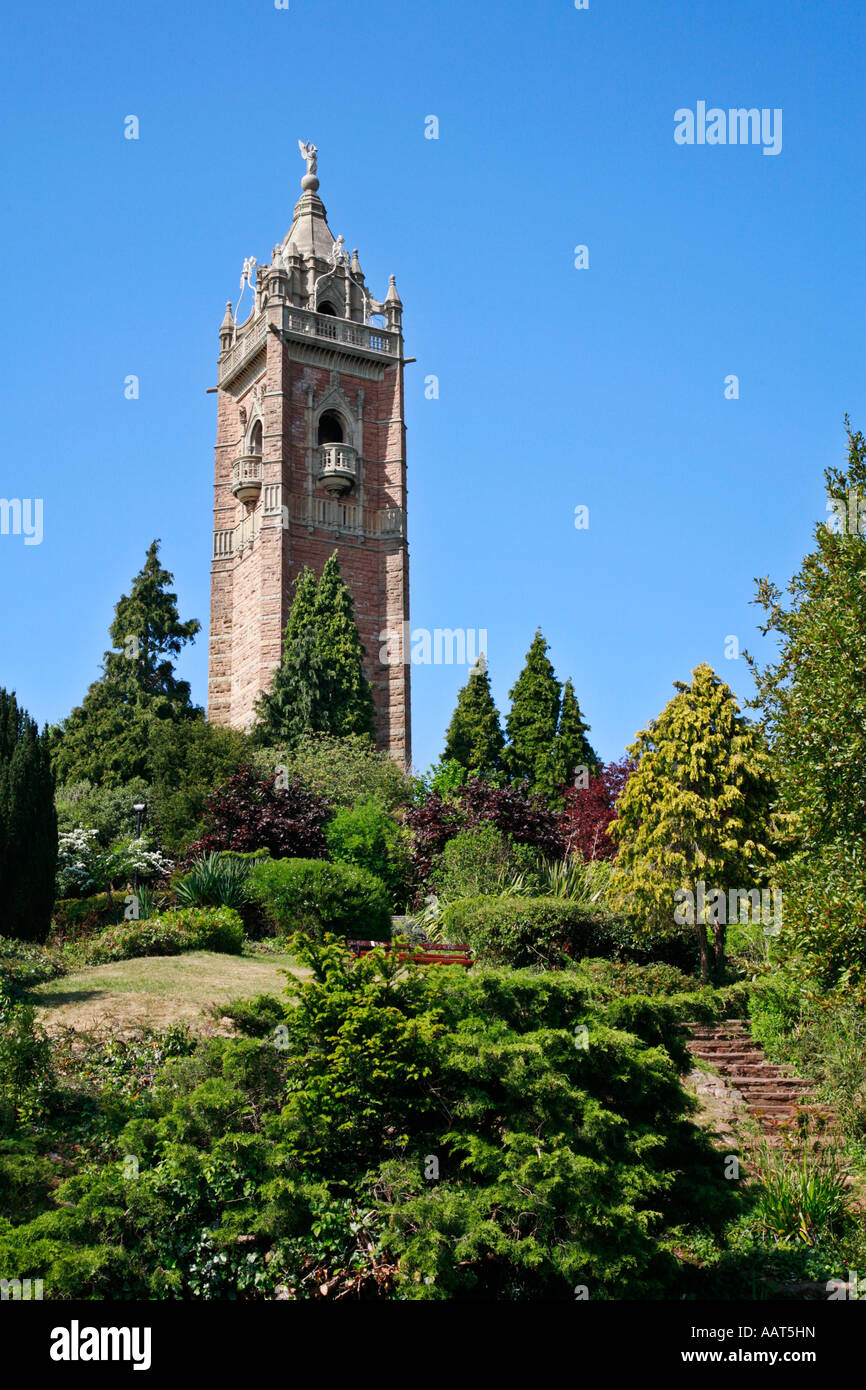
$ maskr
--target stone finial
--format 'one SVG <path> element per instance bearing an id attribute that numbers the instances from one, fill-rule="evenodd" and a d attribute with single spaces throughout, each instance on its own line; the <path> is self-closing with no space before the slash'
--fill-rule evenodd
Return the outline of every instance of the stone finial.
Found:
<path id="1" fill-rule="evenodd" d="M 233 314 L 231 301 L 227 301 L 224 318 L 220 327 L 219 334 L 221 346 L 221 350 L 224 351 L 230 346 L 234 336 L 235 328 L 235 319 Z"/>
<path id="2" fill-rule="evenodd" d="M 298 144 L 301 155 L 306 162 L 306 173 L 300 182 L 304 192 L 316 192 L 319 187 L 319 181 L 317 175 L 317 148 L 312 143 L 299 140 Z"/>
<path id="3" fill-rule="evenodd" d="M 402 302 L 397 291 L 396 284 L 396 276 L 391 274 L 389 288 L 386 298 L 385 303 L 393 305 L 402 308 Z"/>

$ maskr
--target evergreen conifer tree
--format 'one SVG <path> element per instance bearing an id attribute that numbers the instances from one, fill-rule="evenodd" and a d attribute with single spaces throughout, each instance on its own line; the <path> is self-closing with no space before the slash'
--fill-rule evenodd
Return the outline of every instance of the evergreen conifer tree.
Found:
<path id="1" fill-rule="evenodd" d="M 561 685 L 547 656 L 547 643 L 538 628 L 528 653 L 524 667 L 510 693 L 511 707 L 506 721 L 507 737 L 505 760 L 508 772 L 514 780 L 528 778 L 532 787 L 553 786 L 552 760 L 560 709 Z"/>
<path id="2" fill-rule="evenodd" d="M 255 736 L 259 742 L 293 747 L 303 735 L 316 732 L 342 736 L 374 733 L 374 707 L 371 687 L 363 672 L 363 648 L 354 619 L 354 607 L 351 593 L 340 575 L 336 552 L 328 559 L 318 582 L 311 570 L 305 569 L 296 581 L 295 595 L 285 628 L 282 660 L 267 691 L 261 694 L 256 706 Z"/>
<path id="3" fill-rule="evenodd" d="M 36 723 L 18 706 L 15 696 L 0 688 L 0 935 L 35 941 L 43 941 L 50 927 L 53 906 L 57 855 L 57 821 L 54 803 L 54 785 L 47 732 L 39 733 Z"/>
<path id="4" fill-rule="evenodd" d="M 201 715 L 191 703 L 189 683 L 175 677 L 173 659 L 200 630 L 200 623 L 194 619 L 184 622 L 179 619 L 176 594 L 169 589 L 174 577 L 158 563 L 159 540 L 150 545 L 142 570 L 135 577 L 130 593 L 119 598 L 110 631 L 114 649 L 104 653 L 102 677 L 91 685 L 83 701 L 52 734 L 58 781 L 88 780 L 96 785 L 116 784 L 147 775 L 149 724 L 154 719 L 175 721 Z"/>
<path id="5" fill-rule="evenodd" d="M 607 831 L 618 841 L 617 884 L 621 901 L 648 931 L 673 932 L 678 921 L 697 932 L 703 979 L 709 978 L 710 964 L 707 925 L 712 926 L 715 967 L 720 969 L 724 961 L 727 897 L 731 889 L 752 890 L 763 867 L 772 863 L 770 809 L 773 792 L 769 756 L 758 729 L 742 716 L 731 691 L 705 663 L 694 669 L 691 683 L 674 682 L 678 693 L 628 750 L 637 763 L 617 803 L 617 816 Z M 700 912 L 701 882 L 707 895 L 722 890 L 725 901 Z M 692 911 L 689 915 L 683 893 L 692 894 Z"/>
<path id="6" fill-rule="evenodd" d="M 469 674 L 468 682 L 459 692 L 457 705 L 447 731 L 443 761 L 453 760 L 468 771 L 489 780 L 502 772 L 504 741 L 499 716 L 491 691 L 486 659 L 483 652 Z"/>
<path id="7" fill-rule="evenodd" d="M 586 736 L 590 728 L 583 718 L 572 681 L 568 677 L 563 688 L 558 727 L 550 761 L 549 790 L 542 784 L 538 789 L 561 807 L 564 805 L 563 788 L 573 785 L 577 769 L 586 769 L 587 776 L 596 775 L 601 763 Z"/>

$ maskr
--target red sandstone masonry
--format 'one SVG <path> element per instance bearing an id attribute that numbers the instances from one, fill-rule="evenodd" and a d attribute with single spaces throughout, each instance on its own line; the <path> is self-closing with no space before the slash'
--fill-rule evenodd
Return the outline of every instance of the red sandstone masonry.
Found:
<path id="1" fill-rule="evenodd" d="M 409 616 L 408 549 L 405 538 L 340 533 L 320 526 L 311 528 L 291 517 L 288 527 L 262 513 L 266 487 L 281 484 L 283 499 L 328 499 L 310 465 L 315 414 L 327 393 L 337 386 L 351 412 L 360 416 L 361 450 L 360 476 L 347 501 L 363 503 L 366 515 L 406 505 L 402 360 L 365 361 L 352 371 L 351 348 L 341 348 L 339 357 L 323 348 L 321 365 L 310 362 L 311 350 L 299 354 L 270 331 L 260 354 L 243 376 L 218 392 L 214 511 L 214 532 L 233 530 L 248 513 L 231 492 L 231 462 L 245 452 L 245 437 L 254 418 L 262 421 L 262 492 L 255 509 L 261 530 L 243 553 L 214 559 L 212 568 L 209 718 L 241 729 L 250 722 L 258 693 L 267 686 L 280 660 L 282 632 L 289 613 L 295 578 L 307 564 L 318 573 L 336 548 L 341 572 L 353 595 L 358 629 L 366 651 L 365 669 L 374 691 L 378 745 L 406 764 L 411 759 L 409 665 L 387 666 L 379 661 L 381 630 L 400 629 Z M 279 325 L 279 312 L 267 315 Z"/>

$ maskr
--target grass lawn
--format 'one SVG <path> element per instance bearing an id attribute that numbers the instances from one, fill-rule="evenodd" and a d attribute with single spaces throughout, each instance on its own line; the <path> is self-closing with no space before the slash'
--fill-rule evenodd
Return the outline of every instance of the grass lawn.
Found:
<path id="1" fill-rule="evenodd" d="M 212 1010 L 230 1001 L 263 993 L 279 994 L 286 988 L 285 970 L 300 978 L 308 978 L 310 973 L 289 954 L 237 956 L 201 951 L 166 957 L 147 957 L 85 968 L 34 988 L 31 1001 L 38 1006 L 39 1019 L 49 1033 L 68 1028 L 81 1032 L 106 1032 L 115 1037 L 132 1035 L 144 1028 L 161 1028 L 178 1023 L 187 1023 L 195 1033 L 208 1034 L 226 1030 Z"/>

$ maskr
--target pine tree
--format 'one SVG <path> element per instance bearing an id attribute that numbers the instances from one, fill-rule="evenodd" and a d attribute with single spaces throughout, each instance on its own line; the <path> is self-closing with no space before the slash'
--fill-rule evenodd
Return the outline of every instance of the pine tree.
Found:
<path id="1" fill-rule="evenodd" d="M 691 684 L 674 682 L 678 693 L 628 750 L 637 761 L 617 804 L 617 816 L 608 831 L 619 843 L 617 882 L 620 898 L 648 931 L 671 931 L 679 920 L 696 928 L 703 978 L 708 979 L 710 962 L 706 922 L 699 909 L 687 915 L 683 893 L 693 894 L 693 907 L 701 901 L 700 881 L 708 895 L 721 889 L 727 895 L 731 889 L 751 889 L 762 867 L 772 863 L 770 807 L 773 790 L 768 753 L 758 730 L 742 716 L 730 688 L 704 663 L 693 671 Z M 726 913 L 708 911 L 713 929 L 715 965 L 720 970 L 724 961 Z"/>
<path id="2" fill-rule="evenodd" d="M 502 771 L 504 742 L 499 715 L 491 691 L 486 659 L 482 652 L 470 673 L 467 683 L 459 692 L 457 705 L 447 731 L 443 762 L 453 760 L 470 772 L 487 779 L 495 778 Z"/>
<path id="3" fill-rule="evenodd" d="M 547 656 L 547 644 L 538 628 L 528 653 L 524 667 L 510 693 L 511 707 L 506 722 L 508 744 L 505 751 L 506 768 L 514 780 L 528 778 L 532 788 L 553 785 L 552 759 L 560 710 L 561 685 Z"/>
<path id="4" fill-rule="evenodd" d="M 363 649 L 354 619 L 354 607 L 351 593 L 340 575 L 336 551 L 326 563 L 319 581 L 308 568 L 296 579 L 295 594 L 284 632 L 283 656 L 269 688 L 257 700 L 255 735 L 258 742 L 293 747 L 303 735 L 318 732 L 341 736 L 374 734 L 374 707 L 371 687 L 363 672 Z"/>
<path id="5" fill-rule="evenodd" d="M 543 784 L 548 780 L 543 778 L 539 789 L 561 808 L 564 804 L 563 788 L 573 785 L 578 769 L 585 769 L 587 775 L 595 775 L 600 768 L 600 760 L 586 737 L 590 727 L 583 718 L 571 679 L 567 678 L 563 689 L 558 728 L 550 760 L 549 789 Z"/>
<path id="6" fill-rule="evenodd" d="M 119 598 L 110 631 L 114 649 L 104 653 L 102 677 L 91 685 L 83 701 L 53 733 L 56 772 L 60 781 L 87 780 L 97 785 L 122 783 L 135 777 L 147 777 L 148 730 L 151 720 L 177 720 L 200 716 L 201 712 L 191 704 L 189 683 L 175 678 L 173 659 L 201 628 L 196 619 L 180 622 L 176 594 L 169 589 L 174 577 L 158 563 L 159 540 L 150 545 L 144 565 L 134 580 L 130 593 Z"/>
<path id="7" fill-rule="evenodd" d="M 17 705 L 15 695 L 0 689 L 0 935 L 35 941 L 44 940 L 51 924 L 57 856 L 57 821 L 54 803 L 54 785 L 47 732 L 39 733 L 36 723 Z"/>

